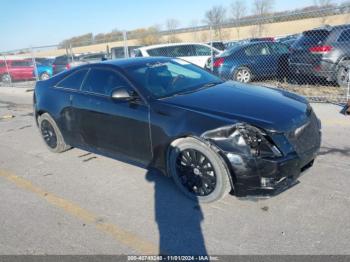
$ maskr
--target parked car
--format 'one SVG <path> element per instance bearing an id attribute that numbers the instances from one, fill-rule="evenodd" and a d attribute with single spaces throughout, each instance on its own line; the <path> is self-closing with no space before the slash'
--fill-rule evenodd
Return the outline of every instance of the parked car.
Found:
<path id="1" fill-rule="evenodd" d="M 269 77 L 278 76 L 282 77 L 288 73 L 288 59 L 289 51 L 287 46 L 281 43 L 271 42 L 254 42 L 231 48 L 220 55 L 214 58 L 213 69 L 215 74 L 226 80 L 230 80 L 230 79 L 241 82 L 247 83 L 258 77 Z M 208 63 L 207 67 L 210 67 Z"/>
<path id="2" fill-rule="evenodd" d="M 38 75 L 38 79 L 43 81 L 49 79 L 53 74 L 53 69 L 52 65 L 47 65 L 39 63 L 36 63 L 36 70 L 32 71 L 34 72 L 34 77 L 36 77 L 36 72 Z"/>
<path id="3" fill-rule="evenodd" d="M 238 82 L 224 82 L 212 74 L 184 60 L 168 58 L 131 58 L 86 65 L 78 67 L 55 76 L 47 81 L 37 82 L 34 93 L 35 118 L 44 141 L 52 152 L 63 152 L 71 147 L 87 149 L 152 168 L 157 168 L 166 175 L 173 177 L 175 182 L 186 195 L 201 202 L 210 202 L 218 200 L 233 189 L 236 196 L 257 195 L 274 195 L 295 184 L 300 174 L 312 166 L 320 147 L 320 123 L 307 100 L 297 95 L 285 91 L 253 86 L 248 87 Z"/>
<path id="4" fill-rule="evenodd" d="M 100 62 L 107 59 L 106 54 L 107 53 L 101 52 L 99 53 L 93 53 L 74 55 L 68 55 L 70 56 L 65 55 L 57 57 L 55 59 L 52 66 L 53 66 L 53 70 L 54 74 L 56 74 L 69 69 L 83 64 Z"/>
<path id="5" fill-rule="evenodd" d="M 35 78 L 36 74 L 33 63 L 31 59 L 24 59 L 22 60 L 8 60 L 5 62 L 4 60 L 0 60 L 0 73 L 1 81 L 7 83 L 13 81 L 17 81 L 32 80 Z M 38 75 L 40 80 L 46 80 L 52 76 L 52 67 L 44 65 L 37 63 L 37 69 Z"/>
<path id="6" fill-rule="evenodd" d="M 221 51 L 215 48 L 205 44 L 193 43 L 175 43 L 173 44 L 167 44 L 148 46 L 137 49 L 136 54 L 137 57 L 175 57 L 180 58 L 184 60 L 204 68 L 207 61 L 213 51 L 213 55 L 217 55 L 221 53 Z"/>
<path id="7" fill-rule="evenodd" d="M 119 59 L 129 57 L 134 57 L 136 56 L 135 51 L 137 49 L 141 47 L 142 46 L 128 46 L 128 57 L 125 53 L 125 48 L 123 47 L 117 47 L 111 48 L 111 59 Z"/>
<path id="8" fill-rule="evenodd" d="M 337 82 L 338 85 L 343 87 L 348 85 L 349 79 L 350 55 L 350 25 L 341 25 L 332 27 L 329 26 L 315 29 L 303 32 L 296 42 L 291 46 L 290 63 L 290 69 L 293 74 L 297 75 L 319 77 L 331 82 Z"/>

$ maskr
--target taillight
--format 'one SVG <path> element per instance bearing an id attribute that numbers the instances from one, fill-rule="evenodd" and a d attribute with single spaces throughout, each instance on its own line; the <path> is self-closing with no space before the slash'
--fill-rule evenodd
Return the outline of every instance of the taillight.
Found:
<path id="1" fill-rule="evenodd" d="M 219 58 L 215 60 L 213 64 L 213 67 L 217 68 L 218 67 L 222 66 L 222 65 L 225 61 L 224 62 L 224 58 Z"/>
<path id="2" fill-rule="evenodd" d="M 66 64 L 66 70 L 69 70 L 70 68 L 70 64 L 68 64 L 70 63 Z"/>
<path id="3" fill-rule="evenodd" d="M 316 46 L 309 48 L 309 51 L 313 54 L 324 54 L 328 53 L 332 50 L 332 46 Z"/>

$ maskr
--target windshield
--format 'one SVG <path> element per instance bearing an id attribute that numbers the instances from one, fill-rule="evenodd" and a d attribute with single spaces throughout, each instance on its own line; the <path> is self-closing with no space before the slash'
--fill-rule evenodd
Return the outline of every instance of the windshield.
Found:
<path id="1" fill-rule="evenodd" d="M 127 74 L 141 87 L 146 90 L 155 98 L 161 98 L 193 92 L 206 87 L 210 87 L 217 84 L 222 83 L 222 80 L 206 71 L 185 61 L 178 59 L 168 60 L 170 61 L 151 63 L 133 66 L 127 68 Z"/>

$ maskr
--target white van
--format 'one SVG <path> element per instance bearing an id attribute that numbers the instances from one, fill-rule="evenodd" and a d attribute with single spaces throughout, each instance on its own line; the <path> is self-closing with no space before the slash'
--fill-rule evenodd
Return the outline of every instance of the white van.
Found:
<path id="1" fill-rule="evenodd" d="M 180 58 L 203 68 L 205 67 L 207 61 L 211 56 L 211 46 L 206 44 L 194 43 L 176 43 L 172 44 L 167 44 L 147 46 L 139 48 L 135 50 L 135 57 L 148 57 L 152 56 L 153 57 L 158 56 L 173 57 Z M 213 55 L 216 56 L 222 52 L 213 47 Z"/>

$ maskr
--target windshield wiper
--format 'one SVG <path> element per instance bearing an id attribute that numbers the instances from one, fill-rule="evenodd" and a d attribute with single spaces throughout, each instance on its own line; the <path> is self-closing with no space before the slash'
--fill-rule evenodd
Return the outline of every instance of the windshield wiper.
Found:
<path id="1" fill-rule="evenodd" d="M 161 99 L 171 97 L 179 96 L 188 94 L 197 92 L 197 91 L 212 87 L 217 85 L 223 83 L 223 81 L 217 81 L 215 82 L 210 82 L 203 85 L 198 88 L 193 89 L 177 93 L 172 94 L 162 97 L 161 98 Z"/>
<path id="2" fill-rule="evenodd" d="M 173 95 L 175 96 L 180 95 L 184 95 L 197 92 L 198 91 L 208 88 L 215 86 L 224 82 L 218 81 L 216 82 L 210 82 L 203 85 L 198 88 L 197 88 L 190 90 L 182 92 L 180 92 Z"/>

